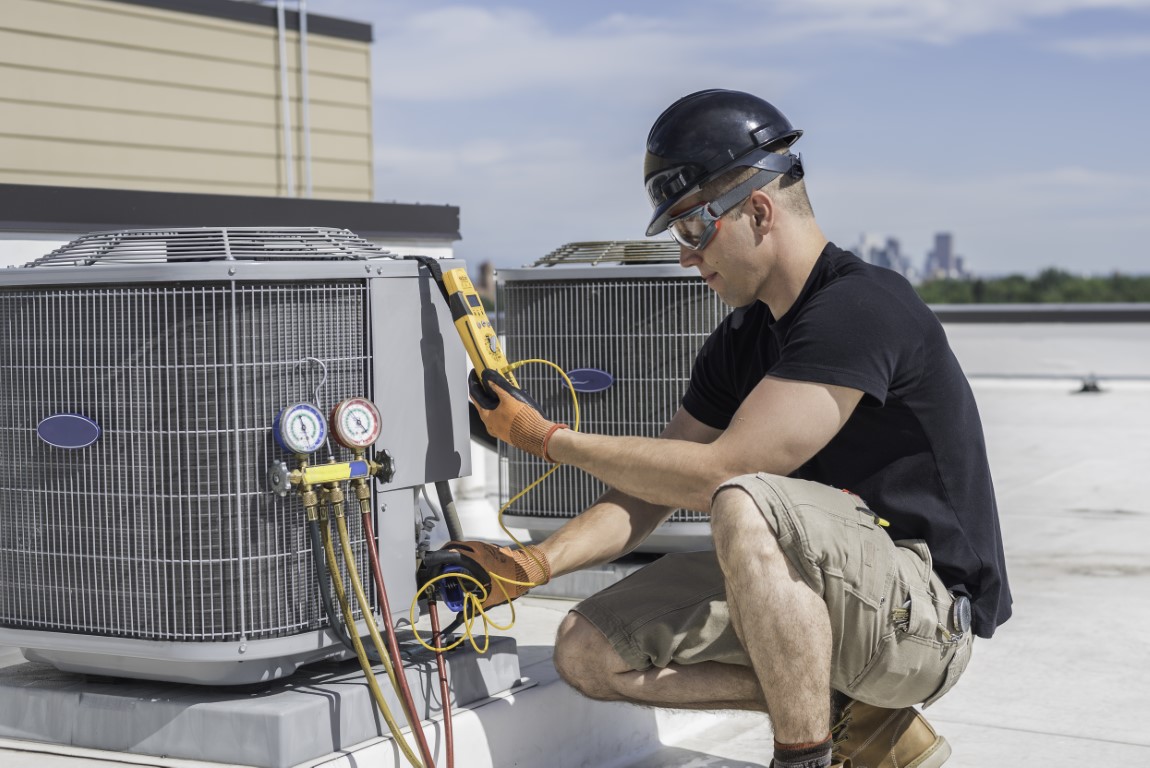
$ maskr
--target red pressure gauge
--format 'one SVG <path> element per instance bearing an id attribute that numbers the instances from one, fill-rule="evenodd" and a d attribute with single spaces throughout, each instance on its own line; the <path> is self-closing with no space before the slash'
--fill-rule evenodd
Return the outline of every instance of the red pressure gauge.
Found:
<path id="1" fill-rule="evenodd" d="M 351 398 L 338 403 L 333 409 L 329 420 L 334 438 L 340 445 L 352 450 L 361 450 L 373 445 L 379 437 L 381 429 L 381 419 L 379 411 L 372 402 L 363 398 Z"/>

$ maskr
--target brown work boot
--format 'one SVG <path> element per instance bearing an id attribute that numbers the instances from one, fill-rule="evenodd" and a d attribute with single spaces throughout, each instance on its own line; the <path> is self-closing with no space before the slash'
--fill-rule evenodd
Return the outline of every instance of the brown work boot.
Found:
<path id="1" fill-rule="evenodd" d="M 852 700 L 843 709 L 841 718 L 833 728 L 834 750 L 832 758 L 854 768 L 937 768 L 945 763 L 951 754 L 950 746 L 944 738 L 939 736 L 923 716 L 913 707 L 898 709 L 885 709 Z"/>

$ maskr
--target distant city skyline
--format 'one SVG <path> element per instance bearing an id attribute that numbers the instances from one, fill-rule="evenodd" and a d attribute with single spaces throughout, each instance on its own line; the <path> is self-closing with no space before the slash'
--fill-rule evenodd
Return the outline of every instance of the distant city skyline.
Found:
<path id="1" fill-rule="evenodd" d="M 900 240 L 893 236 L 879 236 L 865 232 L 850 250 L 869 263 L 898 272 L 915 284 L 929 280 L 945 278 L 956 279 L 970 278 L 976 276 L 966 268 L 966 259 L 954 251 L 954 235 L 950 232 L 936 232 L 934 236 L 932 247 L 927 251 L 917 265 L 913 257 L 903 251 Z"/>

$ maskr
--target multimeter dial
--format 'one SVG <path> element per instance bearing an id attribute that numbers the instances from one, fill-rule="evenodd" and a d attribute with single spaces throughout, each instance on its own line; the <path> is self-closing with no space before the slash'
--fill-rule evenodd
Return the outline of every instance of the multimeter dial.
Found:
<path id="1" fill-rule="evenodd" d="M 373 403 L 363 398 L 351 398 L 338 403 L 333 410 L 330 419 L 335 440 L 341 445 L 353 450 L 366 448 L 374 444 L 380 435 L 381 427 L 380 413 Z"/>
<path id="2" fill-rule="evenodd" d="M 322 447 L 327 437 L 327 425 L 323 415 L 318 409 L 307 403 L 298 403 L 283 409 L 277 416 L 273 426 L 273 433 L 278 444 L 287 451 L 298 454 L 310 454 Z"/>

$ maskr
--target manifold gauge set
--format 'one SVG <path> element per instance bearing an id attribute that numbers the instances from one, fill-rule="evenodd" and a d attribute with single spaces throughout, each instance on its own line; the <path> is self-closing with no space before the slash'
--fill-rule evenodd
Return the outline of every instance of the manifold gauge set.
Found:
<path id="1" fill-rule="evenodd" d="M 366 398 L 354 397 L 342 401 L 333 408 L 328 419 L 314 404 L 302 402 L 284 407 L 275 418 L 272 431 L 276 443 L 284 450 L 295 455 L 299 461 L 299 468 L 291 469 L 283 462 L 274 462 L 268 476 L 272 490 L 279 495 L 286 495 L 294 485 L 304 488 L 317 484 L 365 479 L 373 475 L 383 482 L 389 482 L 394 475 L 394 462 L 387 450 L 378 451 L 377 461 L 366 460 L 365 451 L 377 441 L 381 432 L 381 417 L 378 408 Z M 353 461 L 308 465 L 306 458 L 320 450 L 328 440 L 330 426 L 330 436 L 339 444 L 353 453 Z"/>

